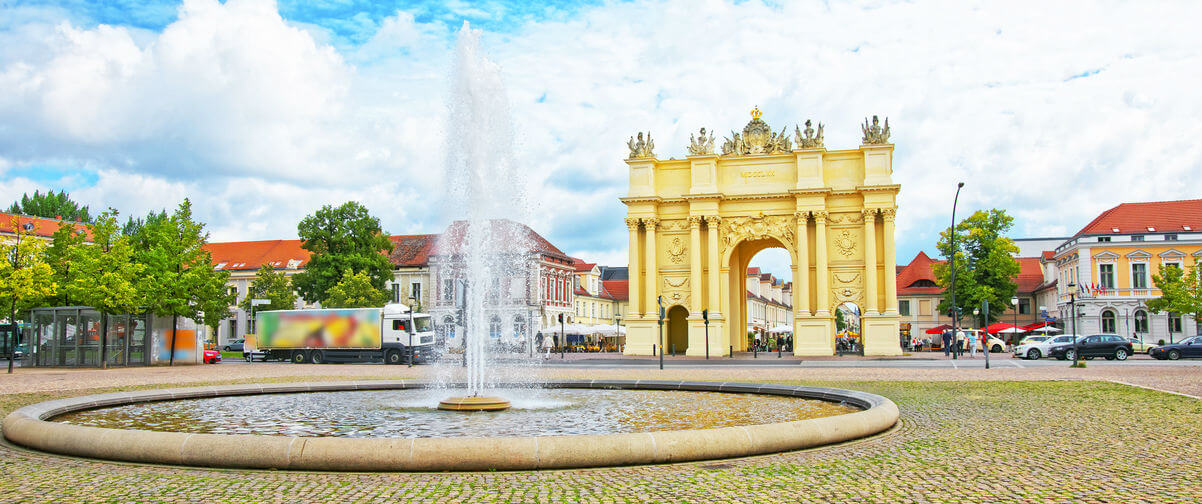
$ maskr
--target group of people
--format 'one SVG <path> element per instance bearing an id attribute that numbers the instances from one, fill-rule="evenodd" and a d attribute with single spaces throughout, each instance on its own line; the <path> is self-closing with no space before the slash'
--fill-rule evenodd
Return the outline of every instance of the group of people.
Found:
<path id="1" fill-rule="evenodd" d="M 942 340 L 945 357 L 953 356 L 956 357 L 963 356 L 966 349 L 973 359 L 978 349 L 983 349 L 985 335 L 983 334 L 979 337 L 974 337 L 974 333 L 968 333 L 963 330 L 959 330 L 954 333 L 949 329 L 945 329 L 942 333 Z"/>
<path id="2" fill-rule="evenodd" d="M 757 350 L 762 352 L 773 351 L 777 349 L 787 352 L 792 350 L 793 340 L 792 335 L 783 336 L 778 334 L 774 339 L 775 346 L 772 346 L 773 340 L 770 336 L 767 340 L 762 340 L 759 334 L 755 335 L 754 346 L 752 350 Z"/>

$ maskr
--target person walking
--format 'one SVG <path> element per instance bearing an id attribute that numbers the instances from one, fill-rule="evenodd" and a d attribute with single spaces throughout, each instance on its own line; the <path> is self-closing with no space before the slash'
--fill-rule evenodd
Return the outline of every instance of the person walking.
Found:
<path id="1" fill-rule="evenodd" d="M 545 350 L 545 355 L 544 360 L 548 360 L 550 355 L 551 350 L 553 346 L 552 337 L 544 336 L 542 342 L 543 347 Z"/>
<path id="2" fill-rule="evenodd" d="M 945 357 L 950 357 L 950 353 L 952 348 L 952 333 L 950 329 L 945 329 L 942 334 L 942 343 Z"/>
<path id="3" fill-rule="evenodd" d="M 971 358 L 975 359 L 975 356 L 979 339 L 976 337 L 971 336 L 966 338 L 966 342 Z"/>

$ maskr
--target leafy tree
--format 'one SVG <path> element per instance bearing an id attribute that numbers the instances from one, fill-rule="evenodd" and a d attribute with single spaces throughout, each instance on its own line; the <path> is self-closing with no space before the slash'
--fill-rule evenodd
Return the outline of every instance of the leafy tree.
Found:
<path id="1" fill-rule="evenodd" d="M 58 287 L 54 280 L 53 270 L 45 261 L 45 242 L 38 238 L 30 236 L 30 232 L 18 225 L 19 218 L 12 217 L 12 226 L 16 234 L 15 239 L 0 243 L 0 252 L 3 256 L 0 260 L 0 304 L 9 308 L 9 322 L 15 326 L 18 315 L 52 297 Z M 10 350 L 8 373 L 13 373 L 13 350 L 16 344 L 16 331 L 6 333 L 11 340 L 4 342 Z"/>
<path id="2" fill-rule="evenodd" d="M 970 314 L 986 300 L 993 306 L 1005 307 L 1017 291 L 1017 285 L 1012 279 L 1020 272 L 1020 265 L 1013 256 L 1019 249 L 1006 234 L 1013 227 L 1013 218 L 1007 215 L 1004 210 L 993 209 L 986 211 L 978 211 L 956 225 L 955 276 L 955 300 L 961 315 Z M 935 264 L 934 270 L 939 286 L 945 290 L 938 310 L 945 313 L 951 306 L 951 281 L 953 273 L 950 263 Z M 952 258 L 951 228 L 941 233 L 938 249 L 944 258 Z M 986 323 L 997 320 L 1001 314 L 1001 310 L 990 310 Z"/>
<path id="3" fill-rule="evenodd" d="M 237 305 L 249 314 L 252 310 L 251 299 L 267 299 L 271 302 L 254 309 L 259 310 L 286 310 L 295 308 L 297 298 L 290 280 L 283 271 L 277 272 L 270 264 L 262 264 L 257 272 L 249 287 L 247 296 Z"/>
<path id="4" fill-rule="evenodd" d="M 33 196 L 24 194 L 19 202 L 15 202 L 9 207 L 8 212 L 48 218 L 60 218 L 64 220 L 71 221 L 78 219 L 83 222 L 91 222 L 88 207 L 79 205 L 70 199 L 69 195 L 63 191 L 56 193 L 49 191 L 45 195 L 36 190 Z"/>
<path id="5" fill-rule="evenodd" d="M 147 247 L 147 235 L 142 231 L 146 226 L 158 224 L 161 225 L 170 218 L 165 210 L 161 210 L 157 213 L 150 211 L 145 218 L 137 218 L 129 217 L 122 228 L 122 234 L 129 236 L 135 241 L 135 246 L 143 248 Z"/>
<path id="6" fill-rule="evenodd" d="M 355 273 L 348 268 L 344 273 L 341 281 L 329 289 L 327 293 L 327 299 L 323 306 L 331 308 L 345 308 L 382 307 L 388 302 L 389 296 L 383 289 L 378 289 L 372 285 L 372 280 L 366 272 Z"/>
<path id="7" fill-rule="evenodd" d="M 60 285 L 53 303 L 63 306 L 72 306 L 69 290 L 65 287 L 70 284 L 73 272 L 72 255 L 77 247 L 81 246 L 86 238 L 86 234 L 67 221 L 60 223 L 58 230 L 52 236 L 52 241 L 46 249 L 46 261 L 53 270 L 55 284 Z"/>
<path id="8" fill-rule="evenodd" d="M 225 287 L 229 272 L 214 270 L 211 256 L 205 247 L 208 237 L 203 224 L 193 220 L 190 201 L 186 198 L 169 217 L 165 212 L 151 215 L 137 227 L 131 239 L 136 250 L 136 260 L 146 268 L 138 284 L 144 308 L 158 316 L 172 316 L 172 333 L 170 363 L 174 362 L 178 318 L 184 316 L 215 328 L 218 321 L 226 317 L 234 300 Z"/>
<path id="9" fill-rule="evenodd" d="M 89 227 L 94 243 L 74 247 L 70 256 L 74 271 L 67 287 L 70 298 L 98 310 L 101 314 L 100 356 L 102 369 L 107 367 L 107 343 L 108 315 L 139 312 L 143 298 L 139 294 L 137 285 L 145 267 L 134 260 L 135 251 L 129 238 L 121 234 L 117 218 L 118 212 L 111 208 L 93 221 Z"/>
<path id="10" fill-rule="evenodd" d="M 392 266 L 387 257 L 392 248 L 392 243 L 381 230 L 378 219 L 370 215 L 365 207 L 352 201 L 335 208 L 329 205 L 324 206 L 313 215 L 305 217 L 298 225 L 298 235 L 303 242 L 302 246 L 312 254 L 304 272 L 294 276 L 292 280 L 300 295 L 309 302 L 321 302 L 324 306 L 328 297 L 327 291 L 341 280 L 346 269 L 356 272 L 366 272 L 374 288 L 383 290 L 388 280 L 392 278 Z"/>
<path id="11" fill-rule="evenodd" d="M 1157 313 L 1164 311 L 1191 316 L 1196 323 L 1202 322 L 1202 267 L 1196 262 L 1186 270 L 1179 267 L 1162 267 L 1159 274 L 1152 276 L 1155 286 L 1162 292 L 1160 297 L 1148 300 L 1147 305 L 1150 311 Z"/>
<path id="12" fill-rule="evenodd" d="M 846 329 L 847 325 L 846 321 L 843 314 L 843 310 L 836 309 L 835 312 L 836 333 L 842 333 Z"/>

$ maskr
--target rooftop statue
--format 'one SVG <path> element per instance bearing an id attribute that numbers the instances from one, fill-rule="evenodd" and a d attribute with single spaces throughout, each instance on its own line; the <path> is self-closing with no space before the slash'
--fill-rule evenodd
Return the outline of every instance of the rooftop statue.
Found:
<path id="1" fill-rule="evenodd" d="M 887 117 L 883 128 L 880 126 L 878 116 L 874 115 L 870 126 L 867 119 L 862 126 L 863 136 L 862 142 L 865 144 L 885 144 L 889 142 L 890 130 Z"/>
<path id="2" fill-rule="evenodd" d="M 643 132 L 638 132 L 637 139 L 633 137 L 628 141 L 628 145 L 630 152 L 628 159 L 647 158 L 655 158 L 654 150 L 654 143 L 649 132 L 647 132 L 647 136 L 644 142 Z"/>
<path id="3" fill-rule="evenodd" d="M 742 155 L 786 153 L 792 150 L 791 140 L 786 133 L 786 128 L 779 133 L 774 133 L 768 125 L 760 119 L 761 113 L 757 106 L 751 112 L 752 120 L 746 125 L 741 134 L 733 131 L 731 137 L 725 139 L 722 147 L 723 155 Z"/>
<path id="4" fill-rule="evenodd" d="M 823 125 L 819 123 L 816 133 L 812 126 L 812 121 L 808 119 L 804 122 L 807 127 L 804 132 L 795 126 L 795 141 L 799 148 L 803 149 L 818 148 L 824 147 L 823 140 Z"/>
<path id="5" fill-rule="evenodd" d="M 714 137 L 712 133 L 707 136 L 706 128 L 702 127 L 700 130 L 700 138 L 694 138 L 694 135 L 690 134 L 690 144 L 688 148 L 689 155 L 705 155 L 714 153 Z"/>

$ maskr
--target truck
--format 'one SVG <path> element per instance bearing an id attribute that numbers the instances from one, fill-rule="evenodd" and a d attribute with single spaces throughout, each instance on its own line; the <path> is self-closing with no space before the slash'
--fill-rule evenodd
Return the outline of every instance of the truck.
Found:
<path id="1" fill-rule="evenodd" d="M 371 362 L 382 361 L 387 364 L 404 364 L 411 358 L 415 363 L 428 362 L 436 359 L 435 336 L 429 314 L 413 313 L 405 304 L 389 304 L 381 308 L 274 310 L 255 313 L 256 333 L 247 335 L 245 345 L 247 352 L 262 353 L 263 359 L 288 360 L 294 363 Z"/>

